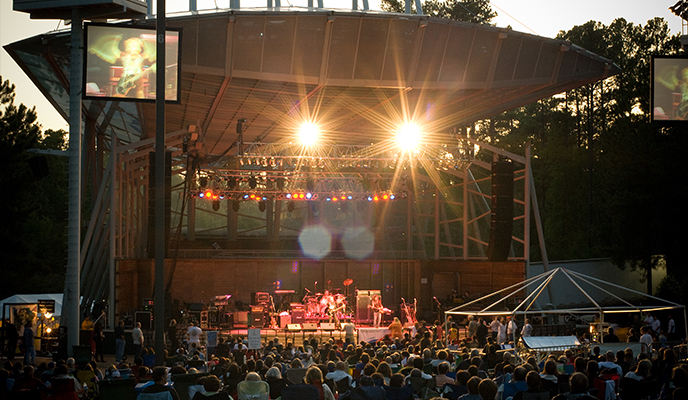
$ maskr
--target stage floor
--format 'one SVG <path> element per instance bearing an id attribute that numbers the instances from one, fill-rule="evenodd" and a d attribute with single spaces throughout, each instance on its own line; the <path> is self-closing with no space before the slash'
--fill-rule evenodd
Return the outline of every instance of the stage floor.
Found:
<path id="1" fill-rule="evenodd" d="M 323 329 L 319 328 L 306 330 L 302 329 L 297 330 L 293 330 L 278 328 L 260 328 L 261 342 L 264 344 L 277 337 L 280 343 L 285 344 L 289 342 L 293 343 L 297 347 L 303 345 L 304 341 L 314 338 L 321 342 L 332 339 L 337 343 L 341 345 L 345 342 L 345 331 L 336 329 Z M 386 328 L 375 328 L 371 326 L 357 326 L 354 335 L 354 340 L 356 344 L 362 341 L 368 342 L 381 339 L 390 331 Z M 221 336 L 238 336 L 247 337 L 249 329 L 256 329 L 258 328 L 240 327 L 236 327 L 231 329 L 219 329 Z"/>

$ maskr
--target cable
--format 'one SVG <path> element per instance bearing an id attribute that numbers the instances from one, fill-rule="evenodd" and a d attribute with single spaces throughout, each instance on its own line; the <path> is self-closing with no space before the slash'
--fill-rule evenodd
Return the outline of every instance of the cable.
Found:
<path id="1" fill-rule="evenodd" d="M 495 8 L 503 13 L 527 29 L 534 34 L 538 36 L 540 36 L 539 34 L 529 27 L 508 13 L 496 5 L 491 0 L 490 4 Z"/>

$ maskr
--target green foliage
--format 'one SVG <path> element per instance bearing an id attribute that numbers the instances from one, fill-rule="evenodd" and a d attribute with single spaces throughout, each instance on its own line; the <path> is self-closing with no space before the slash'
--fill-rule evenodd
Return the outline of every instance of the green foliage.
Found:
<path id="1" fill-rule="evenodd" d="M 687 192 L 684 182 L 688 181 L 681 154 L 688 144 L 688 136 L 681 127 L 665 128 L 649 123 L 651 56 L 661 54 L 675 54 L 681 51 L 679 37 L 670 35 L 667 23 L 660 18 L 651 19 L 644 25 L 636 25 L 620 18 L 608 26 L 592 21 L 560 33 L 558 37 L 610 59 L 623 70 L 621 74 L 503 114 L 478 124 L 481 139 L 518 154 L 524 154 L 523 143 L 532 142 L 532 166 L 544 228 L 548 254 L 551 260 L 597 257 L 612 257 L 618 265 L 648 270 L 656 266 L 657 255 L 667 255 L 669 272 L 681 270 L 671 267 L 672 255 L 685 246 L 687 214 L 677 203 Z M 539 244 L 533 239 L 531 253 L 534 260 L 539 256 Z"/>
<path id="2" fill-rule="evenodd" d="M 464 1 L 454 0 L 448 0 L 444 1 L 436 0 L 425 0 L 421 6 L 424 14 L 436 17 L 444 18 L 466 22 L 488 24 L 497 14 L 493 12 L 488 0 L 468 0 Z M 382 0 L 381 7 L 383 11 L 405 13 L 405 2 L 398 0 Z M 415 3 L 413 3 L 411 9 L 411 13 L 416 13 Z"/>
<path id="3" fill-rule="evenodd" d="M 0 268 L 4 279 L 0 283 L 0 296 L 4 297 L 19 293 L 60 292 L 63 288 L 66 253 L 66 194 L 67 170 L 66 157 L 54 156 L 45 156 L 50 171 L 48 177 L 35 178 L 28 161 L 38 155 L 27 151 L 32 148 L 61 150 L 65 147 L 64 137 L 66 132 L 48 130 L 42 135 L 35 110 L 14 103 L 14 85 L 0 77 L 0 172 L 0 182 L 5 192 L 0 198 L 0 209 L 2 213 L 2 229 L 0 233 L 0 257 L 3 261 Z"/>

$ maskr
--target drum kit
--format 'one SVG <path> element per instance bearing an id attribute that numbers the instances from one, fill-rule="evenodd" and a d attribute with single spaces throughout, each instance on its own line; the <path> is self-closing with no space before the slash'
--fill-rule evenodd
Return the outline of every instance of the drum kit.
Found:
<path id="1" fill-rule="evenodd" d="M 303 298 L 306 306 L 306 319 L 315 319 L 328 318 L 336 320 L 349 319 L 352 313 L 348 305 L 347 296 L 341 293 L 337 293 L 342 289 L 334 289 L 335 293 L 330 293 L 330 290 L 325 290 L 324 293 L 317 293 L 311 294 L 311 292 Z M 353 283 L 353 279 L 346 279 L 343 283 L 346 288 L 348 294 L 348 287 Z"/>

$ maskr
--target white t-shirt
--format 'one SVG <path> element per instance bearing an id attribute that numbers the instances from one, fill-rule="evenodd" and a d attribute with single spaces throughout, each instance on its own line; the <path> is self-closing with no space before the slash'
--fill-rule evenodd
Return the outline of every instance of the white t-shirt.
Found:
<path id="1" fill-rule="evenodd" d="M 143 334 L 140 328 L 137 327 L 132 330 L 132 338 L 133 344 L 138 345 L 142 345 L 143 343 Z"/>
<path id="2" fill-rule="evenodd" d="M 517 324 L 512 320 L 508 322 L 507 327 L 507 335 L 510 336 L 515 332 L 517 328 Z"/>
<path id="3" fill-rule="evenodd" d="M 658 332 L 661 324 L 659 319 L 654 319 L 654 320 L 651 325 L 653 331 Z"/>
<path id="4" fill-rule="evenodd" d="M 645 353 L 651 353 L 651 348 L 650 346 L 652 345 L 653 339 L 651 335 L 647 333 L 645 333 L 640 337 L 639 342 L 645 345 L 641 347 L 641 351 Z"/>
<path id="5" fill-rule="evenodd" d="M 669 319 L 668 323 L 667 324 L 667 333 L 675 333 L 675 323 L 673 319 Z"/>
<path id="6" fill-rule="evenodd" d="M 531 336 L 532 330 L 532 326 L 529 324 L 525 324 L 527 325 L 524 325 L 521 332 L 521 336 L 527 337 Z"/>
<path id="7" fill-rule="evenodd" d="M 190 326 L 187 331 L 187 334 L 189 338 L 189 342 L 192 343 L 200 343 L 200 338 L 202 334 L 202 330 L 199 327 L 195 326 Z"/>

